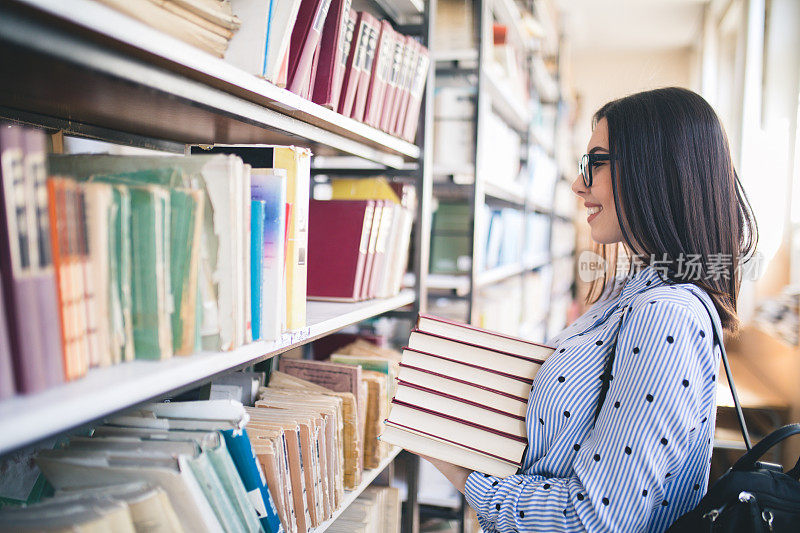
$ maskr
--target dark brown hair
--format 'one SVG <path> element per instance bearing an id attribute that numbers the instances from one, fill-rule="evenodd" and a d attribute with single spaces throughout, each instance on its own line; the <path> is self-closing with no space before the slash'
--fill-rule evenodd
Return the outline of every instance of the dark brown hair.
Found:
<path id="1" fill-rule="evenodd" d="M 757 224 L 751 208 L 734 168 L 726 134 L 714 110 L 701 96 L 687 89 L 671 87 L 637 93 L 605 104 L 593 117 L 593 127 L 602 119 L 607 120 L 611 161 L 613 195 L 625 245 L 647 265 L 655 256 L 669 283 L 691 283 L 705 290 L 714 302 L 724 328 L 735 333 L 739 327 L 736 306 L 741 277 L 741 265 L 753 256 L 758 238 Z M 589 302 L 597 301 L 611 276 L 593 281 L 587 298 Z M 684 261 L 693 257 L 700 265 L 687 272 Z M 725 261 L 725 271 L 721 273 L 712 265 Z M 604 255 L 618 248 L 602 246 L 600 252 Z"/>

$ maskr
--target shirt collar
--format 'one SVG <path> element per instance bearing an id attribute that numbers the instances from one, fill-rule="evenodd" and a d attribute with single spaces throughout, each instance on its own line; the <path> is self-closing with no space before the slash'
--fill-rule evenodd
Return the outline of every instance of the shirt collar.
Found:
<path id="1" fill-rule="evenodd" d="M 663 279 L 660 271 L 649 265 L 644 265 L 636 271 L 631 274 L 625 279 L 622 291 L 621 298 L 626 299 L 631 296 L 639 293 L 656 286 L 666 285 L 668 283 Z"/>

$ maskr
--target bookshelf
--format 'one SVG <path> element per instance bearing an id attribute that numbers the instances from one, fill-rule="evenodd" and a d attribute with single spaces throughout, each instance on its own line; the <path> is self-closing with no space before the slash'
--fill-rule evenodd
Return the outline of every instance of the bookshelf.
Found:
<path id="1" fill-rule="evenodd" d="M 381 462 L 377 468 L 366 471 L 362 474 L 362 481 L 357 488 L 351 491 L 346 491 L 343 504 L 336 512 L 334 512 L 332 517 L 313 530 L 312 533 L 322 533 L 328 529 L 335 521 L 359 495 L 377 479 L 389 466 L 400 453 L 402 449 L 397 447 L 393 447 L 388 456 Z"/>
<path id="2" fill-rule="evenodd" d="M 138 140 L 145 146 L 157 147 L 170 146 L 181 153 L 184 144 L 304 144 L 318 154 L 347 153 L 391 167 L 401 167 L 405 161 L 416 161 L 420 155 L 419 147 L 318 105 L 245 72 L 232 65 L 91 0 L 54 1 L 50 0 L 20 0 L 0 6 L 0 40 L 5 52 L 0 59 L 1 72 L 14 72 L 16 76 L 5 76 L 0 85 L 5 117 L 77 134 L 133 143 Z M 149 145 L 144 139 L 158 140 Z"/>
<path id="3" fill-rule="evenodd" d="M 91 369 L 86 377 L 33 395 L 19 396 L 0 402 L 0 455 L 50 436 L 96 421 L 123 409 L 170 394 L 174 394 L 209 382 L 214 376 L 246 367 L 293 349 L 365 319 L 412 304 L 414 300 L 413 290 L 405 290 L 400 295 L 382 300 L 351 303 L 308 301 L 308 327 L 284 335 L 280 340 L 273 342 L 253 342 L 231 352 L 202 352 L 183 357 L 179 356 L 163 361 L 148 361 L 138 360 L 113 366 Z M 48 425 L 41 424 L 47 418 Z"/>
<path id="4" fill-rule="evenodd" d="M 92 0 L 16 0 L 0 4 L 0 119 L 80 137 L 180 154 L 187 153 L 188 145 L 223 144 L 283 144 L 309 147 L 315 156 L 355 158 L 371 163 L 371 171 L 335 169 L 350 177 L 382 175 L 408 180 L 416 184 L 417 202 L 411 273 L 417 282 L 394 297 L 353 303 L 307 301 L 307 327 L 284 335 L 278 342 L 253 342 L 231 352 L 203 352 L 162 361 L 139 361 L 91 370 L 86 377 L 40 393 L 0 401 L 0 455 L 89 424 L 130 407 L 198 387 L 218 375 L 244 368 L 335 332 L 352 324 L 388 313 L 411 317 L 424 310 L 430 229 L 432 120 L 430 104 L 434 80 L 432 64 L 423 96 L 422 113 L 416 143 L 410 143 L 311 102 Z M 353 6 L 391 19 L 403 33 L 417 36 L 428 47 L 436 0 L 363 0 Z M 392 463 L 401 450 L 396 449 L 376 469 L 366 472 L 359 488 L 346 494 L 345 502 L 335 515 L 314 531 L 324 532 L 350 503 Z M 417 488 L 409 486 L 412 501 Z"/>
<path id="5" fill-rule="evenodd" d="M 520 3 L 510 0 L 485 0 L 472 3 L 476 40 L 474 49 L 435 50 L 437 86 L 444 86 L 456 77 L 466 84 L 477 84 L 473 121 L 475 158 L 458 171 L 435 164 L 434 195 L 441 200 L 461 199 L 471 206 L 471 218 L 472 262 L 468 271 L 457 274 L 430 274 L 428 280 L 429 297 L 451 298 L 455 304 L 460 299 L 461 305 L 453 308 L 465 312 L 464 319 L 481 326 L 478 310 L 481 290 L 503 283 L 519 280 L 519 293 L 508 297 L 522 300 L 520 306 L 542 306 L 542 301 L 528 301 L 522 286 L 524 277 L 530 273 L 552 269 L 557 260 L 569 254 L 554 253 L 552 227 L 554 221 L 571 222 L 570 214 L 555 212 L 554 197 L 542 197 L 536 192 L 516 183 L 493 181 L 489 171 L 495 156 L 484 147 L 491 145 L 489 120 L 497 118 L 522 139 L 519 162 L 523 169 L 533 163 L 529 154 L 531 148 L 537 148 L 556 165 L 555 141 L 556 125 L 549 129 L 536 125 L 543 106 L 547 106 L 558 115 L 562 114 L 557 77 L 547 72 L 542 56 L 548 53 L 536 44 L 536 40 L 526 36 Z M 497 266 L 482 267 L 481 256 L 485 253 L 487 234 L 478 228 L 485 222 L 485 205 L 500 209 L 509 207 L 521 213 L 543 215 L 549 220 L 547 250 L 526 254 L 527 224 L 519 243 L 523 250 L 522 257 L 517 261 Z M 507 39 L 525 58 L 524 76 L 531 98 L 527 101 L 513 90 L 507 79 L 498 76 L 493 47 L 493 23 L 503 24 L 507 29 Z M 519 330 L 506 333 L 530 336 L 532 325 L 521 321 Z M 523 3 L 534 16 L 538 16 L 538 2 Z M 549 301 L 543 317 L 536 322 L 548 324 Z M 568 293 L 547 291 L 554 297 L 566 297 Z M 548 331 L 545 327 L 537 340 L 543 340 Z"/>

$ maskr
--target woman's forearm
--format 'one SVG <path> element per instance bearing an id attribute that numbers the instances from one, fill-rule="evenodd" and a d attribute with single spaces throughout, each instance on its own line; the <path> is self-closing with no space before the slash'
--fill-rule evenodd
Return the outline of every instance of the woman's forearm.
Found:
<path id="1" fill-rule="evenodd" d="M 419 456 L 430 462 L 463 494 L 465 489 L 466 480 L 472 471 L 468 469 L 443 461 L 426 456 L 421 455 Z"/>

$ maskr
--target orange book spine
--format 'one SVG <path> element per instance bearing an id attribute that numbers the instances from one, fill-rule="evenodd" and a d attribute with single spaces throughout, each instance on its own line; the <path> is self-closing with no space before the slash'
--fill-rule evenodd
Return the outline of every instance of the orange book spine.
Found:
<path id="1" fill-rule="evenodd" d="M 79 337 L 72 310 L 73 306 L 71 300 L 71 279 L 67 257 L 69 253 L 69 242 L 67 226 L 67 201 L 66 180 L 62 178 L 49 178 L 47 181 L 48 209 L 51 222 L 50 226 L 53 262 L 56 279 L 59 317 L 62 326 L 61 333 L 65 376 L 67 380 L 73 380 L 86 374 L 87 367 L 83 365 L 78 343 L 76 341 Z"/>

